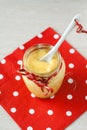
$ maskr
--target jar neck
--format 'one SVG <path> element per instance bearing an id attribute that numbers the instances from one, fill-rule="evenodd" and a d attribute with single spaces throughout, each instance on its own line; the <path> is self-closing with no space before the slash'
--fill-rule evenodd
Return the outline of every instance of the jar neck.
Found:
<path id="1" fill-rule="evenodd" d="M 23 64 L 21 67 L 19 71 L 19 73 L 20 73 L 25 76 L 31 80 L 44 81 L 45 82 L 51 78 L 51 77 L 56 76 L 61 69 L 62 67 L 62 63 L 61 61 L 60 67 L 51 75 L 47 77 L 48 76 L 44 77 L 42 75 L 42 77 L 33 73 L 31 73 L 25 70 Z"/>

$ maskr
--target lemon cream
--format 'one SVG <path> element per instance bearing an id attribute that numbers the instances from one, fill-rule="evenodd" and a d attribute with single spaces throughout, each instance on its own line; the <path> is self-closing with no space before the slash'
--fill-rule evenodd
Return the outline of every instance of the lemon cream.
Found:
<path id="1" fill-rule="evenodd" d="M 27 59 L 24 63 L 24 64 L 28 71 L 29 71 L 36 74 L 46 74 L 52 72 L 60 65 L 59 58 L 57 55 L 58 54 L 55 54 L 50 62 L 41 61 L 40 58 L 44 56 L 44 54 L 45 56 L 47 52 L 48 54 L 49 49 L 47 48 L 39 48 L 41 49 L 37 49 L 31 52 L 27 58 Z"/>

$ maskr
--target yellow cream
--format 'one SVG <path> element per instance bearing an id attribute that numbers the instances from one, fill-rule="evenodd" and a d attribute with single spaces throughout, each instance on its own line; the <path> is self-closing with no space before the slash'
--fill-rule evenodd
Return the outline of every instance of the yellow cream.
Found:
<path id="1" fill-rule="evenodd" d="M 44 74 L 49 73 L 53 71 L 57 68 L 58 68 L 59 64 L 60 64 L 58 55 L 56 54 L 58 53 L 55 54 L 50 62 L 40 61 L 40 58 L 44 56 L 44 54 L 45 56 L 47 52 L 48 54 L 49 49 L 45 48 L 40 48 L 38 49 L 37 49 L 31 52 L 27 58 L 26 62 L 24 63 L 28 71 L 38 74 Z"/>

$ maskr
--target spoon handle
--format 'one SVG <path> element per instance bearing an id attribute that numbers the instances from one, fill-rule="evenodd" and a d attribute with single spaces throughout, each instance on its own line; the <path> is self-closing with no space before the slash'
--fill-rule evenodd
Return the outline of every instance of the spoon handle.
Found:
<path id="1" fill-rule="evenodd" d="M 51 60 L 54 54 L 58 49 L 60 45 L 61 45 L 65 38 L 66 36 L 67 38 L 67 36 L 72 29 L 74 28 L 76 23 L 75 24 L 75 19 L 78 20 L 79 20 L 79 15 L 78 15 L 74 16 L 74 17 L 68 26 L 59 40 L 53 48 L 44 56 L 39 60 L 42 60 L 48 62 Z"/>

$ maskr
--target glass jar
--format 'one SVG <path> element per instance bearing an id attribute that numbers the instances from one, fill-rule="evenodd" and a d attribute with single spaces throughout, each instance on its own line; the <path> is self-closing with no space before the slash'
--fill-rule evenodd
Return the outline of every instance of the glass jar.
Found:
<path id="1" fill-rule="evenodd" d="M 55 53 L 51 61 L 49 62 L 41 61 L 40 58 L 46 54 L 53 46 L 52 46 L 48 44 L 38 44 L 36 45 L 35 45 L 26 50 L 26 51 L 23 57 L 23 64 L 21 69 L 20 70 L 20 71 L 22 75 L 22 77 L 29 91 L 37 96 L 37 97 L 42 98 L 48 98 L 57 93 L 57 92 L 61 86 L 63 80 L 65 75 L 65 63 L 63 58 L 62 58 L 60 53 L 58 52 Z"/>

